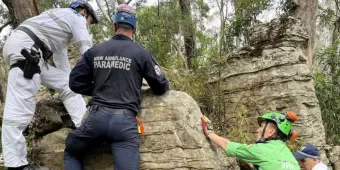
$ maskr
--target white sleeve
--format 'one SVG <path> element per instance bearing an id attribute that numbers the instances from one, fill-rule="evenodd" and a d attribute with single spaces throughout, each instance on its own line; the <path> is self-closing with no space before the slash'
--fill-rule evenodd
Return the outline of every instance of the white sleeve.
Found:
<path id="1" fill-rule="evenodd" d="M 86 21 L 85 18 L 81 17 L 77 17 L 74 21 L 72 28 L 73 39 L 79 48 L 81 56 L 86 51 L 93 46 L 92 38 L 91 35 L 90 35 L 86 25 Z"/>
<path id="2" fill-rule="evenodd" d="M 65 48 L 59 53 L 54 53 L 53 56 L 53 60 L 57 68 L 65 72 L 70 73 L 71 71 L 69 62 L 67 54 L 67 48 Z"/>

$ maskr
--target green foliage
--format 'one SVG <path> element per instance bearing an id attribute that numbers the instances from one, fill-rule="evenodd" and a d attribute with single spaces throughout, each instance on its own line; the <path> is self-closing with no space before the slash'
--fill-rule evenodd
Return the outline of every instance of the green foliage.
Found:
<path id="1" fill-rule="evenodd" d="M 315 74 L 314 81 L 315 79 L 315 87 L 316 93 L 322 113 L 322 118 L 325 123 L 324 124 L 326 131 L 327 138 L 328 142 L 336 144 L 340 144 L 340 137 L 339 133 L 340 129 L 338 122 L 340 122 L 340 115 L 338 114 L 340 111 L 340 78 L 339 80 L 340 72 L 340 52 L 338 47 L 340 43 L 340 41 L 338 40 L 333 43 L 333 44 L 326 48 L 321 50 L 317 53 L 318 59 L 323 67 L 323 70 Z"/>
<path id="2" fill-rule="evenodd" d="M 319 15 L 320 21 L 320 25 L 326 27 L 330 28 L 334 27 L 334 22 L 336 15 L 335 16 L 335 11 L 331 8 L 323 8 L 323 7 L 319 5 L 318 8 L 320 12 Z"/>
<path id="3" fill-rule="evenodd" d="M 293 2 L 292 0 L 281 0 L 280 3 L 281 8 L 285 13 L 289 13 L 290 9 L 292 8 Z"/>
<path id="4" fill-rule="evenodd" d="M 90 32 L 93 37 L 93 42 L 94 44 L 98 44 L 102 42 L 107 39 L 111 38 L 114 34 L 114 30 L 113 23 L 107 21 L 104 17 L 104 16 L 99 15 L 99 20 L 101 21 L 97 24 L 90 26 Z"/>
<path id="5" fill-rule="evenodd" d="M 180 10 L 177 1 L 163 1 L 157 6 L 151 6 L 141 7 L 137 9 L 138 18 L 138 22 L 136 40 L 139 43 L 144 47 L 149 50 L 154 57 L 159 63 L 161 65 L 168 68 L 185 68 L 185 58 L 183 44 L 181 36 L 181 24 L 180 20 L 181 16 Z M 202 67 L 209 59 L 210 55 L 206 54 L 211 53 L 212 49 L 216 50 L 217 45 L 214 36 L 207 34 L 204 25 L 196 20 L 200 29 L 196 31 L 197 49 L 196 57 L 192 60 L 193 68 Z M 200 12 L 209 10 L 205 6 L 202 1 L 199 4 L 204 7 L 198 7 L 198 9 L 203 9 Z"/>
<path id="6" fill-rule="evenodd" d="M 136 38 L 137 42 L 141 44 L 145 48 L 151 52 L 155 58 L 161 65 L 166 67 L 170 65 L 181 66 L 181 64 L 183 68 L 183 62 L 181 58 L 181 46 L 176 36 L 179 32 L 179 20 L 173 19 L 180 17 L 179 10 L 176 3 L 166 2 L 159 6 L 143 7 L 139 8 L 137 12 L 138 14 L 138 19 L 137 34 Z M 177 60 L 180 63 L 175 64 Z"/>
<path id="7" fill-rule="evenodd" d="M 334 3 L 334 5 L 319 5 L 319 22 L 320 28 L 329 30 L 331 33 L 330 45 L 319 44 L 322 48 L 318 50 L 316 54 L 319 67 L 321 70 L 317 72 L 314 76 L 316 93 L 322 113 L 322 117 L 324 124 L 328 143 L 336 144 L 340 144 L 340 137 L 339 133 L 340 127 L 339 123 L 340 119 L 340 91 L 339 87 L 340 83 L 340 51 L 339 47 L 340 43 L 339 36 L 339 28 L 334 28 L 339 27 L 337 22 L 338 18 L 338 9 L 337 5 L 339 4 L 339 0 L 332 0 L 327 3 Z"/>
<path id="8" fill-rule="evenodd" d="M 320 50 L 317 54 L 317 58 L 319 61 L 319 63 L 322 67 L 323 65 L 323 70 L 330 74 L 329 75 L 333 76 L 338 77 L 340 73 L 339 71 L 340 65 L 340 52 L 339 50 L 340 40 L 336 40 L 334 43 L 324 49 Z M 334 83 L 338 82 L 335 79 Z"/>
<path id="9" fill-rule="evenodd" d="M 207 31 L 203 30 L 201 31 L 197 31 L 196 33 L 196 37 L 199 43 L 197 46 L 196 56 L 192 61 L 194 67 L 192 68 L 205 67 L 211 67 L 211 63 L 214 61 L 216 61 L 219 55 L 218 50 L 219 45 L 214 36 L 215 33 L 211 34 L 206 34 L 205 32 Z"/>
<path id="10" fill-rule="evenodd" d="M 196 70 L 188 70 L 183 68 L 177 69 L 166 69 L 166 74 L 170 81 L 171 87 L 171 89 L 182 91 L 186 92 L 187 93 L 195 99 L 202 108 L 206 104 L 206 100 L 210 98 L 209 96 L 212 89 L 209 89 L 207 84 L 208 78 L 207 74 L 208 72 L 208 68 L 203 67 L 205 68 L 200 68 Z"/>
<path id="11" fill-rule="evenodd" d="M 195 3 L 196 1 L 195 5 L 197 6 L 198 13 L 199 11 L 199 16 L 202 17 L 206 18 L 208 17 L 208 13 L 210 9 L 208 5 L 209 4 L 207 4 L 202 0 L 196 0 Z"/>
<path id="12" fill-rule="evenodd" d="M 324 122 L 324 125 L 326 130 L 327 142 L 335 144 L 340 144 L 340 136 L 338 132 L 340 131 L 340 125 L 339 127 L 340 117 L 340 90 L 338 85 L 336 85 L 330 81 L 330 77 L 325 73 L 317 73 L 315 76 L 315 87 L 317 98 L 318 98 L 322 113 L 322 118 Z"/>
<path id="13" fill-rule="evenodd" d="M 257 129 L 255 129 L 249 128 L 251 123 L 249 122 L 257 119 L 251 118 L 250 118 L 247 116 L 248 110 L 244 108 L 240 107 L 235 112 L 234 122 L 238 122 L 233 125 L 229 122 L 224 122 L 221 127 L 225 134 L 227 133 L 228 138 L 233 140 L 234 141 L 242 143 L 252 143 L 254 142 L 256 137 L 254 133 L 252 132 Z M 254 135 L 249 135 L 249 134 L 253 134 Z"/>
<path id="14" fill-rule="evenodd" d="M 39 8 L 41 13 L 49 9 L 56 8 L 64 8 L 69 6 L 74 0 L 39 0 L 38 2 Z"/>
<path id="15" fill-rule="evenodd" d="M 232 31 L 234 36 L 238 36 L 242 34 L 243 34 L 244 30 L 252 24 L 256 22 L 256 17 L 264 10 L 271 6 L 271 1 L 269 0 L 234 0 L 235 8 L 235 14 L 232 23 L 231 31 Z"/>

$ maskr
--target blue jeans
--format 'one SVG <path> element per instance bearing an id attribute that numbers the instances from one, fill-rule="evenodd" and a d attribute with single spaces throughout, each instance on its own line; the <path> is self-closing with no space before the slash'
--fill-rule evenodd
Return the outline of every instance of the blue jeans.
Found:
<path id="1" fill-rule="evenodd" d="M 65 142 L 66 147 L 64 154 L 64 170 L 84 170 L 84 163 L 83 163 L 85 152 L 93 144 L 97 143 L 98 141 L 102 141 L 110 143 L 111 149 L 113 155 L 114 167 L 115 170 L 138 170 L 140 158 L 139 153 L 139 137 L 137 127 L 136 117 L 130 115 L 120 114 L 112 114 L 113 109 L 111 109 L 106 112 L 91 111 L 83 124 L 78 128 L 69 134 Z"/>

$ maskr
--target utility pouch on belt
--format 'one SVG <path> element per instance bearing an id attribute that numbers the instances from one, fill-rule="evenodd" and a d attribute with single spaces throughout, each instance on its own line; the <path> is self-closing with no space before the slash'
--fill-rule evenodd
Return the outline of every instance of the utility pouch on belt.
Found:
<path id="1" fill-rule="evenodd" d="M 25 60 L 18 60 L 17 62 L 18 66 L 24 73 L 24 75 L 23 76 L 28 79 L 32 79 L 34 74 L 38 73 L 40 74 L 41 72 L 39 64 L 40 57 L 38 53 L 37 53 L 32 49 L 30 54 L 27 49 L 22 49 L 21 54 L 27 59 Z"/>
<path id="2" fill-rule="evenodd" d="M 140 118 L 136 117 L 137 123 L 138 133 L 140 134 L 144 134 L 144 127 Z"/>

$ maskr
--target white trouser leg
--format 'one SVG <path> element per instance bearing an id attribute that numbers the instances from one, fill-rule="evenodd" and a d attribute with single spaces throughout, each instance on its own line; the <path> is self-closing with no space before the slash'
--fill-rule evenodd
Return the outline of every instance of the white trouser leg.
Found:
<path id="1" fill-rule="evenodd" d="M 83 117 L 86 111 L 86 104 L 82 96 L 73 92 L 69 87 L 69 73 L 66 72 L 54 67 L 50 65 L 49 65 L 48 69 L 44 66 L 41 67 L 41 76 L 42 84 L 59 92 L 61 100 L 62 100 L 64 105 L 76 127 L 79 127 L 81 123 Z"/>
<path id="2" fill-rule="evenodd" d="M 35 111 L 35 97 L 40 86 L 40 74 L 35 74 L 32 79 L 27 79 L 23 77 L 23 71 L 17 67 L 10 70 L 8 74 L 7 92 L 5 101 L 2 126 L 2 145 L 4 161 L 6 167 L 19 167 L 28 163 L 26 158 L 27 152 L 25 139 L 22 133 L 32 119 Z M 3 56 L 7 62 L 7 64 L 12 64 L 16 63 L 18 59 L 24 59 L 24 57 L 20 54 L 22 49 L 25 48 L 31 49 L 34 43 L 28 35 L 21 31 L 15 30 L 7 39 L 4 45 L 3 52 Z"/>
<path id="3" fill-rule="evenodd" d="M 9 70 L 7 89 L 2 126 L 2 144 L 4 160 L 6 167 L 17 167 L 28 164 L 26 157 L 27 156 L 26 141 L 22 133 L 31 121 L 33 117 L 35 110 L 35 97 L 37 93 L 40 86 L 40 75 L 36 73 L 32 79 L 27 79 L 23 77 L 23 71 L 17 67 Z"/>
<path id="4" fill-rule="evenodd" d="M 71 70 L 67 54 L 67 48 L 63 49 L 60 53 L 54 53 L 53 56 L 53 60 L 56 67 L 57 68 L 69 74 L 71 71 Z"/>

